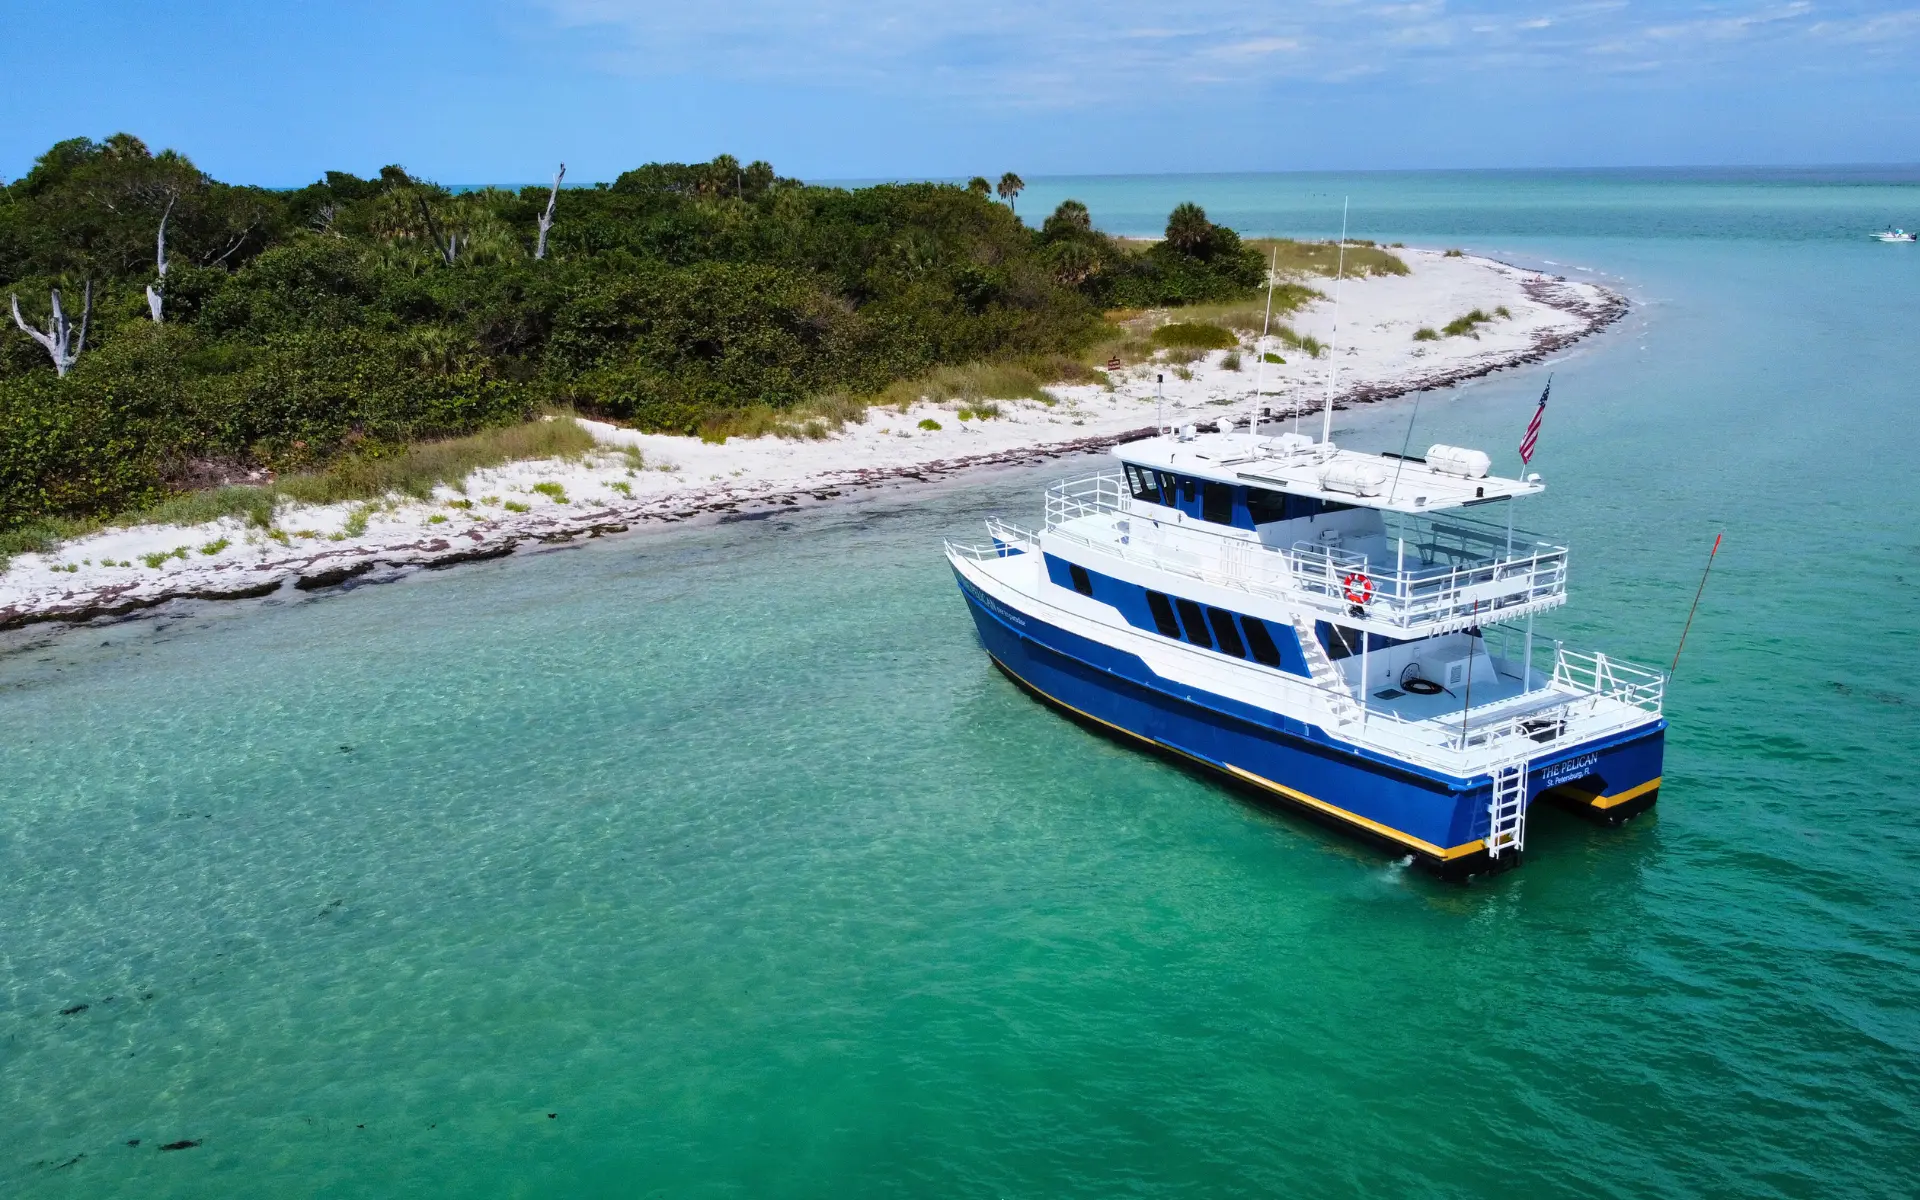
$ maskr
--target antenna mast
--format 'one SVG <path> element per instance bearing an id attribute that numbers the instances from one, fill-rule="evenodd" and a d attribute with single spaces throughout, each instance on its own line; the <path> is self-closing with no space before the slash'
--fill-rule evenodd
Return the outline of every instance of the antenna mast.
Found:
<path id="1" fill-rule="evenodd" d="M 1336 276 L 1336 289 L 1333 319 L 1332 343 L 1329 352 L 1330 362 L 1323 420 L 1322 444 L 1330 444 L 1331 417 L 1337 367 L 1340 297 L 1344 274 L 1344 254 L 1348 223 L 1349 196 L 1343 200 L 1343 213 Z"/>
<path id="2" fill-rule="evenodd" d="M 1260 338 L 1256 346 L 1256 352 L 1259 356 L 1254 392 L 1249 408 L 1249 436 L 1258 434 L 1258 404 L 1264 385 L 1264 368 L 1266 364 L 1266 347 L 1271 321 L 1271 311 L 1277 261 L 1277 244 L 1273 247 L 1269 270 L 1269 284 L 1266 301 L 1266 309 Z"/>

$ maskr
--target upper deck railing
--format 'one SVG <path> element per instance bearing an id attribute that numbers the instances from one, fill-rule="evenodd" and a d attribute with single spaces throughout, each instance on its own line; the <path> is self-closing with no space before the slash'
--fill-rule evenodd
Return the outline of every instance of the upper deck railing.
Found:
<path id="1" fill-rule="evenodd" d="M 1147 566 L 1226 587 L 1306 605 L 1340 615 L 1343 621 L 1397 636 L 1430 636 L 1535 613 L 1565 601 L 1568 550 L 1531 534 L 1463 516 L 1409 516 L 1385 513 L 1388 557 L 1333 544 L 1301 541 L 1285 547 L 1263 544 L 1232 528 L 1198 521 L 1172 522 L 1140 512 L 1118 473 L 1107 472 L 1055 484 L 1046 493 L 1047 530 L 1053 534 Z"/>

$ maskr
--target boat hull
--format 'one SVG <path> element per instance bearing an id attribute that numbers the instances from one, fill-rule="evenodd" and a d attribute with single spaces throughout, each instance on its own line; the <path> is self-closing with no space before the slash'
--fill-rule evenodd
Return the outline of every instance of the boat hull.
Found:
<path id="1" fill-rule="evenodd" d="M 1485 850 L 1491 780 L 1449 777 L 1341 741 L 1315 725 L 1166 682 L 1137 657 L 1079 636 L 990 597 L 956 569 L 956 577 L 985 649 L 997 666 L 1030 693 L 1101 731 L 1142 743 L 1218 774 L 1237 786 L 1416 859 L 1448 877 L 1471 877 L 1517 866 L 1522 855 L 1509 851 L 1494 859 Z M 1607 739 L 1546 749 L 1529 766 L 1528 797 L 1564 800 L 1599 820 L 1619 821 L 1646 810 L 1658 795 L 1666 723 L 1656 718 L 1647 725 Z"/>

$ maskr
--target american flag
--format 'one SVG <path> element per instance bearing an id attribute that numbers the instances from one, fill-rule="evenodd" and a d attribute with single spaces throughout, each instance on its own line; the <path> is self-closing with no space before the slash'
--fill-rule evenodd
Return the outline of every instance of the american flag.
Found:
<path id="1" fill-rule="evenodd" d="M 1524 465 L 1528 465 L 1535 449 L 1551 387 L 1550 378 L 1540 398 L 1537 409 L 1530 422 L 1519 448 L 1519 453 Z"/>

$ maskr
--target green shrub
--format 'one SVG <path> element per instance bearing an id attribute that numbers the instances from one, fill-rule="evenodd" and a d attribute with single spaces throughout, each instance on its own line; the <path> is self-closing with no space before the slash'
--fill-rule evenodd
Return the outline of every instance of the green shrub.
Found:
<path id="1" fill-rule="evenodd" d="M 632 489 L 630 485 L 624 481 L 613 481 L 607 485 L 609 489 L 618 493 L 628 498 L 632 498 Z"/>
<path id="2" fill-rule="evenodd" d="M 523 513 L 530 511 L 530 506 L 516 501 L 509 500 L 504 502 L 503 506 L 508 512 Z"/>
<path id="3" fill-rule="evenodd" d="M 1239 350 L 1229 352 L 1223 357 L 1221 365 L 1225 370 L 1237 372 L 1242 370 L 1242 360 Z"/>
<path id="4" fill-rule="evenodd" d="M 556 482 L 544 481 L 532 485 L 530 491 L 547 496 L 556 503 L 564 505 L 569 503 L 568 497 L 562 485 Z"/>
<path id="5" fill-rule="evenodd" d="M 1285 365 L 1286 361 L 1284 357 L 1274 352 L 1266 352 L 1263 357 L 1265 362 L 1273 364 Z"/>
<path id="6" fill-rule="evenodd" d="M 1412 337 L 1414 341 L 1434 341 L 1439 340 L 1440 336 L 1433 328 L 1423 326 L 1416 330 Z"/>
<path id="7" fill-rule="evenodd" d="M 1459 249 L 1448 249 L 1444 251 L 1443 257 L 1454 258 L 1464 257 L 1464 252 Z"/>
<path id="8" fill-rule="evenodd" d="M 1503 319 L 1511 319 L 1512 314 L 1508 307 L 1504 305 L 1499 305 L 1494 311 L 1496 316 Z"/>
<path id="9" fill-rule="evenodd" d="M 1444 325 L 1441 331 L 1447 337 L 1472 334 L 1478 325 L 1489 322 L 1493 319 L 1480 309 L 1476 308 Z"/>
<path id="10" fill-rule="evenodd" d="M 942 427 L 939 422 L 931 418 L 924 418 L 918 422 L 918 428 L 928 431 L 940 431 Z"/>
<path id="11" fill-rule="evenodd" d="M 216 556 L 231 545 L 230 540 L 223 537 L 202 545 L 198 551 L 204 556 Z"/>
<path id="12" fill-rule="evenodd" d="M 434 513 L 429 515 L 426 521 L 427 524 L 439 524 L 446 523 L 448 519 L 444 514 L 438 513 Z"/>
<path id="13" fill-rule="evenodd" d="M 1154 330 L 1151 336 L 1153 342 L 1162 347 L 1204 350 L 1223 349 L 1238 346 L 1238 338 L 1234 333 L 1217 325 L 1195 322 L 1166 324 Z"/>
<path id="14" fill-rule="evenodd" d="M 369 521 L 375 510 L 374 506 L 362 504 L 355 507 L 344 521 L 342 531 L 346 537 L 355 538 L 363 536 L 367 531 Z"/>

